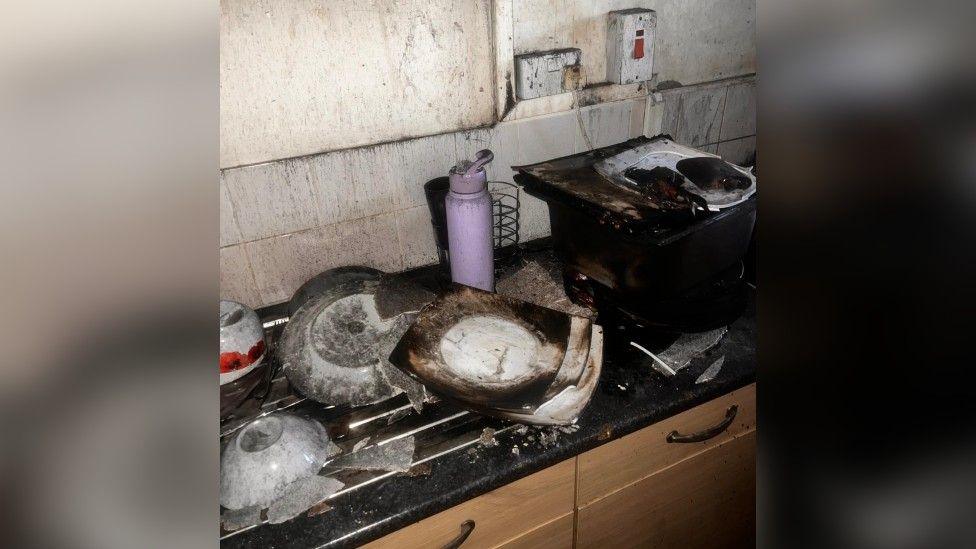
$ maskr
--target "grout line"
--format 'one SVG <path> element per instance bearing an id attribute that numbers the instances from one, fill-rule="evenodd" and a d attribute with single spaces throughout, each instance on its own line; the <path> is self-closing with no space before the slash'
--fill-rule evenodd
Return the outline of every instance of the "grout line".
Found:
<path id="1" fill-rule="evenodd" d="M 351 222 L 376 218 L 382 216 L 391 215 L 418 207 L 424 207 L 420 205 L 409 206 L 375 214 L 364 216 L 327 224 L 298 230 L 276 235 L 269 236 L 251 240 L 243 241 L 238 243 L 221 246 L 220 249 L 259 242 L 267 240 L 305 233 Z"/>

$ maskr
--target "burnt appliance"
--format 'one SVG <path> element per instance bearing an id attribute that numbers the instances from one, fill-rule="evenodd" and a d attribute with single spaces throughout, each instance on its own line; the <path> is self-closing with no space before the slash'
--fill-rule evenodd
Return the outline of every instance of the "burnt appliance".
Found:
<path id="1" fill-rule="evenodd" d="M 750 244 L 756 219 L 755 177 L 746 169 L 728 164 L 716 156 L 676 144 L 668 135 L 651 138 L 641 137 L 607 147 L 531 165 L 514 167 L 518 172 L 514 179 L 530 194 L 548 202 L 553 247 L 563 266 L 563 277 L 567 292 L 574 301 L 597 308 L 603 322 L 628 321 L 643 327 L 676 332 L 704 331 L 727 325 L 741 314 L 747 299 L 743 261 Z"/>

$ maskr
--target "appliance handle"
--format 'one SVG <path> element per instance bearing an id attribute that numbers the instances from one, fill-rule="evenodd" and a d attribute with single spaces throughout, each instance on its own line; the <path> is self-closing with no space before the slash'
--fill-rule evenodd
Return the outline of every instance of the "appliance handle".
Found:
<path id="1" fill-rule="evenodd" d="M 738 410 L 737 405 L 733 404 L 727 410 L 724 418 L 719 424 L 698 432 L 686 435 L 682 435 L 676 431 L 672 431 L 667 435 L 666 440 L 669 443 L 693 443 L 705 441 L 718 435 L 727 429 L 733 422 Z"/>
<path id="2" fill-rule="evenodd" d="M 447 544 L 443 546 L 443 549 L 457 549 L 463 544 L 473 531 L 476 525 L 475 521 L 469 519 L 463 522 L 460 527 L 461 533 Z"/>

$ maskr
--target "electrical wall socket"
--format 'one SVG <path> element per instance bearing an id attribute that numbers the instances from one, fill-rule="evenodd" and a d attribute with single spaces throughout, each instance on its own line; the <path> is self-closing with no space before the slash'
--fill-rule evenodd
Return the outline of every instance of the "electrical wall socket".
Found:
<path id="1" fill-rule="evenodd" d="M 519 99 L 531 99 L 580 89 L 580 73 L 581 51 L 578 47 L 540 52 L 536 52 L 515 56 L 516 82 L 516 94 Z"/>

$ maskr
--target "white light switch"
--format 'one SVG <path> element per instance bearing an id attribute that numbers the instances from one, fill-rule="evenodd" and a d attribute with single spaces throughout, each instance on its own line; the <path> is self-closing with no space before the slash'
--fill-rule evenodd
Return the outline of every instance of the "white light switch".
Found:
<path id="1" fill-rule="evenodd" d="M 607 53 L 607 80 L 620 84 L 626 84 L 651 80 L 653 71 L 654 38 L 656 29 L 656 12 L 647 9 L 634 8 L 626 10 L 613 11 L 608 14 Z"/>

